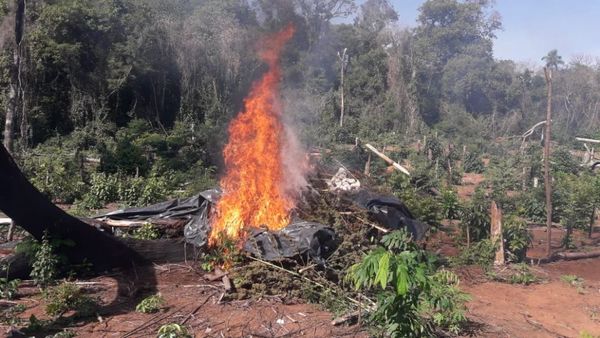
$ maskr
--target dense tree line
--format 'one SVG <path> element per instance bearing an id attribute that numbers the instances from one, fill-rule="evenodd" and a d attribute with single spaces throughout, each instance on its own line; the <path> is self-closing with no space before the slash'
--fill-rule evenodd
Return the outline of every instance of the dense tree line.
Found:
<path id="1" fill-rule="evenodd" d="M 261 33 L 274 30 L 289 22 L 296 24 L 297 33 L 285 56 L 287 112 L 300 122 L 306 134 L 322 136 L 309 138 L 317 143 L 352 140 L 356 136 L 373 138 L 383 134 L 412 132 L 435 126 L 451 134 L 462 126 L 474 128 L 483 138 L 517 133 L 543 117 L 544 83 L 540 70 L 528 69 L 509 60 L 494 60 L 492 49 L 495 33 L 501 26 L 501 20 L 488 1 L 467 1 L 445 0 L 427 1 L 421 6 L 417 27 L 399 29 L 397 13 L 386 0 L 369 0 L 358 8 L 352 0 L 219 1 L 205 0 L 154 1 L 118 0 L 31 0 L 26 2 L 23 38 L 19 48 L 20 57 L 18 111 L 14 131 L 22 147 L 38 144 L 56 135 L 65 135 L 79 129 L 101 134 L 126 125 L 134 118 L 145 119 L 156 128 L 168 130 L 178 121 L 184 121 L 198 129 L 207 128 L 220 131 L 236 111 L 251 82 L 263 68 L 250 51 Z M 556 83 L 556 128 L 567 134 L 591 132 L 599 127 L 599 74 L 597 66 L 579 58 L 566 65 L 560 60 Z M 11 35 L 18 1 L 2 0 L 0 13 L 3 18 L 1 73 L 2 105 L 7 106 L 11 64 L 16 46 Z M 345 73 L 346 121 L 344 128 L 335 127 L 339 117 L 340 61 L 336 54 L 346 48 L 348 57 Z M 333 19 L 355 15 L 354 24 L 335 23 Z"/>
<path id="2" fill-rule="evenodd" d="M 459 140 L 475 137 L 485 139 L 521 133 L 544 116 L 545 99 L 543 71 L 529 69 L 510 60 L 495 60 L 492 51 L 495 34 L 501 27 L 501 20 L 489 1 L 429 0 L 422 4 L 416 28 L 399 28 L 397 14 L 387 0 L 369 0 L 358 6 L 351 0 L 189 0 L 167 1 L 117 0 L 31 0 L 25 1 L 1 0 L 2 26 L 0 70 L 2 128 L 11 103 L 10 88 L 18 71 L 18 90 L 12 129 L 20 149 L 26 149 L 56 137 L 78 133 L 80 149 L 102 148 L 102 140 L 115 136 L 118 130 L 137 118 L 148 122 L 154 129 L 166 134 L 178 123 L 187 127 L 199 146 L 217 149 L 223 138 L 223 127 L 237 111 L 251 83 L 265 68 L 251 52 L 263 33 L 275 30 L 292 21 L 298 30 L 284 57 L 284 96 L 286 112 L 310 145 L 323 145 L 332 142 L 353 142 L 355 137 L 372 140 L 410 136 L 434 128 Z M 555 127 L 561 137 L 577 134 L 592 136 L 600 125 L 600 68 L 582 57 L 565 64 L 554 50 L 544 61 L 555 66 Z M 21 1 L 25 6 L 21 43 L 15 44 L 15 15 Z M 345 123 L 340 128 L 340 67 L 344 63 Z M 18 53 L 21 63 L 15 71 L 14 57 Z M 341 60 L 337 55 L 345 49 L 348 60 Z M 208 162 L 217 163 L 218 159 L 204 158 Z"/>

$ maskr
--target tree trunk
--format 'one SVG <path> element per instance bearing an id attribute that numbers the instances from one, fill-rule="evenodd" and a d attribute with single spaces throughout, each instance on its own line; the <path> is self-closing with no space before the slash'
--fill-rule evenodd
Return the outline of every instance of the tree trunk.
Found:
<path id="1" fill-rule="evenodd" d="M 552 234 L 551 236 L 552 224 L 552 190 L 550 172 L 550 157 L 551 127 L 552 121 L 551 117 L 552 109 L 552 69 L 547 67 L 544 69 L 547 86 L 547 101 L 546 124 L 546 129 L 544 142 L 544 179 L 546 203 L 546 211 L 547 215 L 546 219 L 547 229 L 547 245 L 546 249 L 548 258 L 551 256 L 551 242 Z"/>
<path id="2" fill-rule="evenodd" d="M 21 42 L 24 30 L 25 8 L 25 0 L 16 0 L 14 37 L 15 35 L 15 46 L 13 52 L 13 63 L 10 68 L 10 73 L 11 79 L 9 87 L 9 94 L 5 120 L 5 126 L 3 142 L 4 147 L 12 154 L 14 141 L 14 124 L 18 107 L 18 100 L 20 93 L 20 82 L 21 60 L 20 56 L 21 48 Z M 8 228 L 7 240 L 12 242 L 15 225 L 14 221 L 12 221 Z"/>
<path id="3" fill-rule="evenodd" d="M 594 206 L 592 209 L 589 226 L 588 237 L 588 238 L 592 238 L 594 228 L 595 218 L 596 209 Z"/>
<path id="4" fill-rule="evenodd" d="M 342 60 L 341 67 L 341 74 L 340 93 L 341 106 L 340 111 L 340 127 L 343 127 L 344 113 L 344 67 L 343 62 Z"/>
<path id="5" fill-rule="evenodd" d="M 64 249 L 63 253 L 73 262 L 79 262 L 86 258 L 99 270 L 117 266 L 126 267 L 130 266 L 134 263 L 141 263 L 149 261 L 183 261 L 184 245 L 175 241 L 143 241 L 121 240 L 86 223 L 66 213 L 54 205 L 30 183 L 26 179 L 4 146 L 0 148 L 0 202 L 0 210 L 33 236 L 37 240 L 41 239 L 45 231 L 52 237 L 72 240 L 76 244 L 72 247 Z M 168 255 L 164 256 L 165 247 L 169 247 Z"/>

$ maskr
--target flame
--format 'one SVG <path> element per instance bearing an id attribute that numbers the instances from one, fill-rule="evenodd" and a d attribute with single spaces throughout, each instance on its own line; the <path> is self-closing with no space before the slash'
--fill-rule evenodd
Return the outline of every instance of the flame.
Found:
<path id="1" fill-rule="evenodd" d="M 226 170 L 225 176 L 220 181 L 223 194 L 216 207 L 216 214 L 213 219 L 211 233 L 209 237 L 209 246 L 222 245 L 224 240 L 230 240 L 242 244 L 248 228 L 266 227 L 270 230 L 278 230 L 289 224 L 291 211 L 295 205 L 294 199 L 285 189 L 285 164 L 281 157 L 285 147 L 285 130 L 282 121 L 282 111 L 279 99 L 279 85 L 281 74 L 279 59 L 284 45 L 293 36 L 295 29 L 291 24 L 282 30 L 264 40 L 258 55 L 268 66 L 268 71 L 257 81 L 253 84 L 249 95 L 245 98 L 243 109 L 229 125 L 229 140 L 223 151 Z"/>

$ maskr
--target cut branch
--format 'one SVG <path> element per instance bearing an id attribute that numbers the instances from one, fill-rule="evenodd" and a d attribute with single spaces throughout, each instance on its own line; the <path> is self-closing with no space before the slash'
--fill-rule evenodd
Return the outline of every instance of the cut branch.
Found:
<path id="1" fill-rule="evenodd" d="M 374 153 L 386 162 L 391 165 L 395 168 L 408 176 L 410 176 L 410 172 L 404 167 L 391 159 L 383 153 L 379 151 L 371 145 L 366 143 L 365 147 Z"/>

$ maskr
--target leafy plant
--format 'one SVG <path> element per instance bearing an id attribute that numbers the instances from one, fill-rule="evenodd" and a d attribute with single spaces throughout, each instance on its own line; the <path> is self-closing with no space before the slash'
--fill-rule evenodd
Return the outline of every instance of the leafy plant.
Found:
<path id="1" fill-rule="evenodd" d="M 47 232 L 45 232 L 38 250 L 35 253 L 32 265 L 32 270 L 30 274 L 35 284 L 41 287 L 45 287 L 55 282 L 58 274 L 58 265 L 59 261 L 50 242 L 49 237 Z"/>
<path id="2" fill-rule="evenodd" d="M 503 222 L 503 236 L 505 243 L 505 251 L 508 261 L 515 262 L 522 262 L 526 257 L 527 248 L 532 244 L 532 237 L 528 229 L 527 223 L 513 215 L 509 215 Z"/>
<path id="3" fill-rule="evenodd" d="M 137 229 L 134 230 L 132 236 L 134 238 L 144 240 L 152 240 L 160 238 L 160 233 L 159 231 L 153 224 L 149 223 L 144 223 L 142 226 Z"/>
<path id="4" fill-rule="evenodd" d="M 409 240 L 409 236 L 404 231 L 396 231 L 382 237 L 382 245 L 369 252 L 362 261 L 352 266 L 349 271 L 347 277 L 353 284 L 356 290 L 364 289 L 377 290 L 377 307 L 371 318 L 374 323 L 382 327 L 388 335 L 395 337 L 420 337 L 424 335 L 431 334 L 434 326 L 443 327 L 458 333 L 462 324 L 466 320 L 464 303 L 468 297 L 457 288 L 458 280 L 456 276 L 446 271 L 436 273 L 429 256 Z"/>
<path id="5" fill-rule="evenodd" d="M 560 275 L 561 282 L 562 281 L 572 286 L 579 286 L 583 285 L 584 281 L 583 279 L 576 275 L 562 275 L 561 277 Z"/>
<path id="6" fill-rule="evenodd" d="M 510 283 L 515 284 L 522 284 L 527 285 L 538 282 L 538 278 L 530 271 L 529 267 L 525 264 L 517 264 L 515 270 L 516 273 L 512 274 L 510 278 Z"/>
<path id="7" fill-rule="evenodd" d="M 460 217 L 461 221 L 460 225 L 465 236 L 469 238 L 472 243 L 489 237 L 490 225 L 489 201 L 486 199 L 482 190 L 477 189 L 471 201 L 462 209 Z"/>
<path id="8" fill-rule="evenodd" d="M 171 324 L 166 324 L 161 326 L 158 331 L 158 338 L 190 338 L 192 337 L 189 333 L 186 327 L 179 324 L 173 323 L 169 323 Z"/>
<path id="9" fill-rule="evenodd" d="M 469 152 L 466 156 L 463 165 L 463 169 L 465 173 L 474 173 L 479 174 L 483 173 L 485 169 L 484 164 L 481 158 L 480 154 L 479 154 L 475 152 Z"/>
<path id="10" fill-rule="evenodd" d="M 17 316 L 27 310 L 24 304 L 17 304 L 4 309 L 0 312 L 0 323 L 12 326 L 20 325 L 21 319 Z"/>
<path id="11" fill-rule="evenodd" d="M 69 311 L 76 311 L 77 315 L 84 317 L 94 314 L 98 304 L 91 298 L 83 294 L 82 290 L 76 285 L 72 283 L 63 283 L 55 287 L 50 288 L 44 292 L 44 298 L 46 302 L 46 313 L 51 316 L 57 319 Z"/>
<path id="12" fill-rule="evenodd" d="M 441 198 L 442 214 L 444 218 L 449 219 L 457 219 L 460 215 L 460 205 L 457 193 L 451 189 L 444 189 L 442 192 Z"/>
<path id="13" fill-rule="evenodd" d="M 470 265 L 478 265 L 484 267 L 489 267 L 493 263 L 497 247 L 498 246 L 489 239 L 485 239 L 466 247 L 461 250 L 460 254 L 454 257 L 450 258 L 451 264 L 455 266 Z"/>
<path id="14" fill-rule="evenodd" d="M 17 294 L 18 290 L 18 286 L 19 286 L 21 281 L 18 279 L 9 280 L 6 278 L 0 278 L 0 298 L 5 299 L 13 299 Z"/>
<path id="15" fill-rule="evenodd" d="M 72 338 L 77 336 L 77 335 L 74 331 L 68 330 L 63 330 L 50 337 L 55 338 Z"/>
<path id="16" fill-rule="evenodd" d="M 144 298 L 136 307 L 136 311 L 142 313 L 153 313 L 157 312 L 164 306 L 165 302 L 164 298 L 159 294 L 154 295 Z"/>

